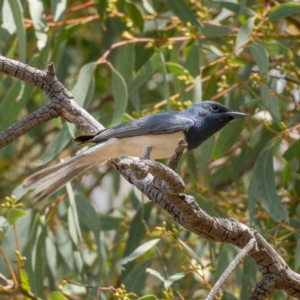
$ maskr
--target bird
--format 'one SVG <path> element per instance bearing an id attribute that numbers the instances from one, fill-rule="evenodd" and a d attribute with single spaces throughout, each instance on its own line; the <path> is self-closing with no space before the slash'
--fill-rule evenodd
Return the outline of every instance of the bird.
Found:
<path id="1" fill-rule="evenodd" d="M 152 159 L 159 159 L 170 158 L 180 139 L 184 139 L 187 144 L 186 151 L 192 150 L 196 148 L 231 121 L 237 119 L 246 117 L 247 115 L 243 113 L 233 111 L 218 102 L 212 101 L 203 101 L 194 104 L 183 111 L 178 111 L 164 112 L 151 115 L 112 127 L 104 129 L 93 135 L 85 135 L 75 138 L 74 141 L 80 143 L 92 143 L 96 144 L 81 153 L 62 162 L 39 171 L 28 177 L 23 183 L 23 187 L 27 189 L 33 189 L 29 197 L 33 197 L 40 193 L 33 204 L 38 204 L 50 196 L 87 169 L 105 160 L 117 158 L 121 156 L 129 156 L 149 158 L 149 149 L 151 150 L 150 154 Z"/>

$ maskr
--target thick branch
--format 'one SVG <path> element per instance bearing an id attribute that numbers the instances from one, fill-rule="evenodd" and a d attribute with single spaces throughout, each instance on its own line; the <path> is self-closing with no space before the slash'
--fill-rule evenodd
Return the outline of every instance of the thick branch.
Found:
<path id="1" fill-rule="evenodd" d="M 174 171 L 185 148 L 186 144 L 182 140 L 175 150 L 168 167 L 151 160 L 125 157 L 112 161 L 112 165 L 121 173 L 123 177 L 134 185 L 154 202 L 169 213 L 176 221 L 189 230 L 202 237 L 215 241 L 231 243 L 243 249 L 250 241 L 255 240 L 256 247 L 251 249 L 250 254 L 262 271 L 263 279 L 255 288 L 249 299 L 264 299 L 274 289 L 284 290 L 291 296 L 300 298 L 300 275 L 292 271 L 277 252 L 272 248 L 262 236 L 244 224 L 232 219 L 213 218 L 201 209 L 193 197 L 183 193 L 184 189 L 184 182 Z M 70 92 L 60 83 L 56 77 L 53 64 L 49 64 L 47 71 L 41 71 L 26 65 L 0 56 L 0 71 L 35 85 L 49 95 L 52 103 L 38 110 L 0 133 L 1 141 L 0 147 L 3 147 L 32 128 L 54 117 L 61 116 L 66 120 L 73 123 L 85 134 L 92 134 L 104 128 L 98 122 L 75 102 Z"/>
<path id="2" fill-rule="evenodd" d="M 268 282 L 268 289 L 265 289 L 265 293 L 262 292 L 263 285 L 258 284 L 250 298 L 251 299 L 263 299 L 263 295 L 267 296 L 273 289 L 280 289 L 285 291 L 293 297 L 300 298 L 300 275 L 292 271 L 281 257 L 267 242 L 262 236 L 244 224 L 232 219 L 212 218 L 203 211 L 192 196 L 179 193 L 175 190 L 171 191 L 172 186 L 177 187 L 179 183 L 168 184 L 168 188 L 162 189 L 156 186 L 155 181 L 159 180 L 163 182 L 167 178 L 170 171 L 165 174 L 161 174 L 157 177 L 160 171 L 165 170 L 166 167 L 160 168 L 159 163 L 147 160 L 128 157 L 124 157 L 114 161 L 114 165 L 121 173 L 124 178 L 133 184 L 150 199 L 168 212 L 176 221 L 189 230 L 200 236 L 214 241 L 230 243 L 241 248 L 246 247 L 250 240 L 255 241 L 256 247 L 252 247 L 250 254 L 260 268 L 264 276 Z M 134 170 L 138 170 L 143 169 L 143 174 L 142 178 L 137 178 Z M 178 147 L 173 155 L 178 156 Z M 124 165 L 130 166 L 130 168 L 123 168 Z M 147 169 L 143 168 L 147 163 Z M 179 177 L 175 175 L 174 180 Z M 155 171 L 155 167 L 160 170 Z"/>

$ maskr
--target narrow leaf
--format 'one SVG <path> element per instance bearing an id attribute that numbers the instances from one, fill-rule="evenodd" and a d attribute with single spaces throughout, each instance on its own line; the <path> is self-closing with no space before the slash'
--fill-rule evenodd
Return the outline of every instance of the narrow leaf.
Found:
<path id="1" fill-rule="evenodd" d="M 295 270 L 297 273 L 298 268 L 299 270 L 300 264 L 300 254 L 299 256 L 300 250 L 300 237 L 297 242 L 297 246 L 295 250 Z"/>
<path id="2" fill-rule="evenodd" d="M 61 19 L 62 19 L 63 13 L 65 12 L 67 5 L 67 0 L 61 0 L 59 1 L 55 0 L 51 0 L 51 12 L 53 16 L 53 21 L 55 22 Z"/>
<path id="3" fill-rule="evenodd" d="M 14 225 L 18 219 L 22 217 L 27 215 L 27 212 L 23 210 L 14 208 L 13 208 L 9 210 L 7 216 L 7 220 L 10 225 Z"/>
<path id="4" fill-rule="evenodd" d="M 7 231 L 8 227 L 8 223 L 7 219 L 1 216 L 0 217 L 0 232 L 5 233 Z"/>
<path id="5" fill-rule="evenodd" d="M 85 101 L 89 92 L 90 85 L 92 80 L 92 77 L 97 66 L 97 62 L 92 62 L 83 66 L 80 70 L 79 74 L 78 79 L 71 93 L 73 94 L 75 100 L 80 106 L 84 106 Z"/>
<path id="6" fill-rule="evenodd" d="M 217 140 L 213 149 L 212 156 L 212 160 L 216 160 L 222 157 L 238 139 L 244 127 L 245 123 L 243 120 L 241 120 L 231 123 L 229 123 L 221 132 L 219 137 Z"/>
<path id="7" fill-rule="evenodd" d="M 27 0 L 27 1 L 29 5 L 29 10 L 31 18 L 32 19 L 35 32 L 35 34 L 38 40 L 37 45 L 38 49 L 40 50 L 46 46 L 47 40 L 47 34 L 48 28 L 45 17 L 44 9 L 44 5 L 42 1 L 40 0 Z"/>
<path id="8" fill-rule="evenodd" d="M 182 246 L 185 251 L 191 258 L 195 259 L 198 264 L 201 265 L 202 265 L 202 263 L 199 257 L 194 251 L 195 250 L 193 250 L 182 240 L 180 239 L 178 240 L 179 242 Z"/>
<path id="9" fill-rule="evenodd" d="M 139 300 L 158 300 L 158 298 L 157 298 L 153 295 L 145 295 L 147 296 L 143 296 L 139 298 L 137 299 Z"/>
<path id="10" fill-rule="evenodd" d="M 193 97 L 194 103 L 201 102 L 202 100 L 202 86 L 201 77 L 202 76 L 198 75 L 195 80 L 194 84 Z"/>
<path id="11" fill-rule="evenodd" d="M 51 293 L 50 296 L 49 300 L 66 300 L 68 299 L 59 292 L 55 291 Z"/>
<path id="12" fill-rule="evenodd" d="M 123 282 L 126 287 L 126 291 L 128 292 L 132 292 L 136 294 L 140 294 L 142 289 L 145 287 L 145 284 L 147 276 L 146 269 L 150 267 L 152 263 L 152 259 L 150 258 L 138 264 L 126 277 Z"/>
<path id="13" fill-rule="evenodd" d="M 177 75 L 183 75 L 187 73 L 185 72 L 188 72 L 183 66 L 177 63 L 173 62 L 166 62 L 166 65 L 169 71 L 174 74 Z"/>
<path id="14" fill-rule="evenodd" d="M 198 20 L 195 14 L 191 11 L 189 7 L 184 0 L 175 0 L 177 1 L 171 0 L 166 0 L 167 5 L 170 10 L 182 20 L 185 24 L 189 22 L 190 23 L 198 28 L 201 28 L 202 26 L 200 22 Z"/>
<path id="15" fill-rule="evenodd" d="M 83 240 L 81 230 L 79 224 L 79 219 L 77 211 L 77 207 L 76 204 L 73 190 L 70 181 L 66 186 L 70 206 L 68 210 L 68 218 L 70 235 L 74 238 L 73 240 L 76 246 L 78 244 L 74 241 L 77 241 L 77 235 L 80 240 Z M 75 237 L 76 235 L 76 239 Z"/>
<path id="16" fill-rule="evenodd" d="M 256 16 L 249 18 L 241 27 L 237 35 L 235 47 L 236 49 L 236 55 L 239 55 L 243 50 L 244 49 L 239 47 L 243 46 L 248 39 L 250 34 L 252 31 L 255 22 Z"/>
<path id="17" fill-rule="evenodd" d="M 299 3 L 295 3 L 289 2 L 290 3 L 285 3 L 274 6 L 271 10 L 269 15 L 268 16 L 269 20 L 272 21 L 282 18 L 288 17 L 292 15 L 300 12 L 300 5 Z"/>
<path id="18" fill-rule="evenodd" d="M 262 200 L 263 206 L 270 215 L 275 221 L 280 222 L 283 220 L 288 220 L 287 214 L 284 208 L 281 203 L 280 199 L 276 191 L 275 177 L 273 165 L 273 155 L 277 150 L 280 144 L 281 140 L 280 138 L 275 138 L 268 142 L 260 154 L 256 162 L 253 176 L 255 177 L 255 181 L 258 195 Z"/>
<path id="19" fill-rule="evenodd" d="M 204 35 L 208 37 L 220 37 L 228 35 L 231 31 L 231 30 L 229 27 L 213 25 L 209 24 L 207 24 L 203 27 L 202 31 L 203 35 Z"/>
<path id="20" fill-rule="evenodd" d="M 51 145 L 47 150 L 42 158 L 42 160 L 37 163 L 36 166 L 42 166 L 48 163 L 54 159 L 67 145 L 70 141 L 72 137 L 70 133 L 66 124 L 65 124 L 58 134 L 54 141 Z"/>
<path id="21" fill-rule="evenodd" d="M 268 58 L 267 53 L 265 47 L 261 44 L 253 43 L 248 46 L 250 49 L 253 57 L 261 73 L 263 72 L 264 73 L 264 77 L 267 78 L 268 74 L 268 68 L 269 70 L 268 62 Z"/>
<path id="22" fill-rule="evenodd" d="M 300 139 L 299 139 L 293 143 L 292 144 L 283 154 L 282 156 L 283 156 L 285 160 L 289 161 L 293 158 L 299 155 L 300 153 Z"/>
<path id="23" fill-rule="evenodd" d="M 128 1 L 125 2 L 125 7 L 127 11 L 129 16 L 133 22 L 136 27 L 141 31 L 139 32 L 143 32 L 144 28 L 144 19 L 140 11 L 135 5 Z"/>
<path id="24" fill-rule="evenodd" d="M 186 276 L 186 273 L 182 272 L 180 273 L 178 273 L 171 276 L 164 282 L 164 286 L 167 291 L 171 285 L 176 281 Z"/>
<path id="25" fill-rule="evenodd" d="M 146 253 L 146 252 L 152 248 L 158 243 L 160 239 L 153 239 L 143 244 L 135 250 L 129 255 L 121 259 L 117 264 L 117 265 L 119 268 L 130 261 L 134 260 L 139 257 Z"/>
<path id="26" fill-rule="evenodd" d="M 147 267 L 146 272 L 154 276 L 160 280 L 160 281 L 165 282 L 165 278 L 157 271 L 153 269 L 149 268 L 148 269 Z"/>
<path id="27" fill-rule="evenodd" d="M 24 25 L 23 14 L 23 9 L 20 0 L 16 0 L 12 1 L 8 1 L 11 7 L 11 9 L 13 16 L 17 29 L 17 34 L 19 41 L 19 49 L 20 61 L 24 63 L 25 63 L 26 57 L 26 33 Z"/>
<path id="28" fill-rule="evenodd" d="M 126 84 L 124 79 L 113 67 L 112 72 L 113 93 L 115 102 L 115 111 L 113 116 L 112 125 L 113 126 L 120 124 L 122 120 L 124 114 L 126 110 L 128 97 L 128 93 Z"/>

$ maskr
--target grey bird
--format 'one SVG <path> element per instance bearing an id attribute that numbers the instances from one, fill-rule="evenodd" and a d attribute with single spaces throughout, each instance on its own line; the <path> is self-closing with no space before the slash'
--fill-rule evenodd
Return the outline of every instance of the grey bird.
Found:
<path id="1" fill-rule="evenodd" d="M 192 150 L 196 148 L 211 136 L 222 128 L 232 120 L 246 117 L 246 114 L 232 111 L 223 105 L 213 101 L 204 101 L 195 104 L 181 112 L 166 112 L 148 116 L 123 124 L 102 130 L 95 135 L 81 136 L 75 139 L 76 142 L 85 143 L 94 143 L 96 144 L 85 151 L 65 161 L 37 172 L 26 179 L 23 183 L 23 187 L 34 189 L 30 195 L 32 197 L 42 192 L 34 202 L 36 204 L 40 203 L 87 169 L 107 159 L 117 158 L 123 155 L 141 157 L 151 146 L 151 158 L 156 159 L 170 158 L 175 148 L 178 143 L 179 139 L 185 139 L 187 145 L 187 150 Z"/>

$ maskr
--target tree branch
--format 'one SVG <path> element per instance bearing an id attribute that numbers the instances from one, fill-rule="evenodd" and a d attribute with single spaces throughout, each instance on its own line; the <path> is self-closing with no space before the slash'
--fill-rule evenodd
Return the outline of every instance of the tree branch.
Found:
<path id="1" fill-rule="evenodd" d="M 78 129 L 88 134 L 95 134 L 104 128 L 101 124 L 76 103 L 72 95 L 56 77 L 55 69 L 53 63 L 50 63 L 45 71 L 42 71 L 17 61 L 8 59 L 0 55 L 0 72 L 10 75 L 35 86 L 39 88 L 49 96 L 51 103 L 22 119 L 0 133 L 0 148 L 4 147 L 37 126 L 53 118 L 62 117 L 67 121 L 74 124 Z"/>
<path id="2" fill-rule="evenodd" d="M 263 279 L 255 287 L 250 299 L 264 299 L 274 289 L 280 289 L 285 291 L 291 296 L 300 298 L 300 275 L 292 271 L 282 258 L 262 236 L 244 224 L 232 219 L 217 218 L 209 216 L 206 212 L 202 210 L 192 196 L 184 194 L 184 182 L 174 171 L 186 146 L 184 141 L 180 141 L 167 167 L 155 161 L 128 157 L 123 157 L 111 161 L 112 165 L 119 171 L 124 178 L 134 185 L 151 200 L 171 215 L 182 226 L 200 236 L 213 241 L 230 243 L 240 248 L 245 248 L 247 252 L 252 242 L 256 246 L 249 249 L 249 253 L 259 267 L 263 275 Z M 70 92 L 60 83 L 56 77 L 53 64 L 49 64 L 47 71 L 41 71 L 26 65 L 0 56 L 0 71 L 25 81 L 38 87 L 50 97 L 52 103 L 40 109 L 28 116 L 28 122 L 24 119 L 11 126 L 0 134 L 6 141 L 0 144 L 3 147 L 11 142 L 7 132 L 16 138 L 38 125 L 54 117 L 60 116 L 72 123 L 85 134 L 95 133 L 104 127 L 75 102 Z"/>

